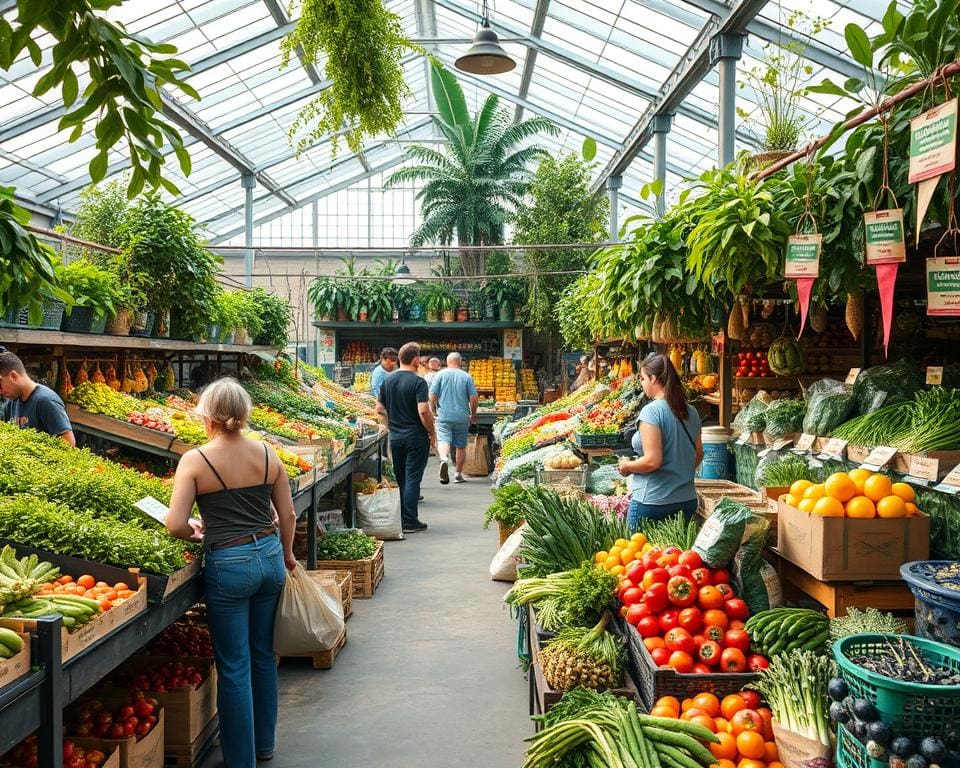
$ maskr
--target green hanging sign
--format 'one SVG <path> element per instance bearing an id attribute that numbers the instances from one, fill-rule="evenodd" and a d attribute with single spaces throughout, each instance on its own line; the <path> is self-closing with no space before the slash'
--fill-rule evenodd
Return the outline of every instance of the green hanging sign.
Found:
<path id="1" fill-rule="evenodd" d="M 785 277 L 789 279 L 816 278 L 819 274 L 819 262 L 822 243 L 822 234 L 807 234 L 805 235 L 793 235 L 788 238 L 785 265 Z"/>
<path id="2" fill-rule="evenodd" d="M 902 209 L 888 209 L 864 214 L 865 229 L 866 263 L 872 266 L 891 263 L 901 263 L 906 261 L 906 255 Z"/>

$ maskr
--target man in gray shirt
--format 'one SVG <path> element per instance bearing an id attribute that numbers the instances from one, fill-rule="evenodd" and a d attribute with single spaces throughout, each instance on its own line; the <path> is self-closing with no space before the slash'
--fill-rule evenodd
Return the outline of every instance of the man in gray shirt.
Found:
<path id="1" fill-rule="evenodd" d="M 21 428 L 32 428 L 60 438 L 73 448 L 76 444 L 75 437 L 62 400 L 56 392 L 44 385 L 34 382 L 27 373 L 21 359 L 7 350 L 0 354 L 0 393 L 7 401 L 4 407 L 4 420 L 15 424 Z"/>
<path id="2" fill-rule="evenodd" d="M 449 483 L 449 464 L 451 447 L 455 448 L 455 483 L 465 482 L 462 472 L 466 456 L 467 435 L 471 423 L 476 421 L 478 394 L 472 377 L 461 368 L 463 358 L 457 351 L 447 355 L 447 367 L 437 373 L 430 387 L 430 403 L 437 415 L 436 426 L 441 485 Z"/>

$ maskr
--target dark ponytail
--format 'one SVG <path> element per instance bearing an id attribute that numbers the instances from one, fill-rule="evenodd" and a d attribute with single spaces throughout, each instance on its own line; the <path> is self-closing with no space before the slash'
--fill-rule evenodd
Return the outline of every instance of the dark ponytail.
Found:
<path id="1" fill-rule="evenodd" d="M 649 377 L 655 377 L 664 387 L 664 398 L 672 411 L 681 422 L 685 422 L 688 416 L 688 405 L 679 376 L 670 359 L 662 354 L 654 354 L 645 358 L 641 364 L 642 371 Z"/>

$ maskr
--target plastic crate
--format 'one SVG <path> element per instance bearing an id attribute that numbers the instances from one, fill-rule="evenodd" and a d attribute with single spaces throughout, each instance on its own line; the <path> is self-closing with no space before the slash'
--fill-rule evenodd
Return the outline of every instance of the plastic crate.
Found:
<path id="1" fill-rule="evenodd" d="M 896 642 L 900 635 L 858 634 L 837 640 L 833 647 L 833 653 L 853 696 L 866 699 L 874 703 L 883 720 L 897 732 L 912 738 L 943 735 L 948 727 L 960 722 L 960 686 L 927 685 L 900 681 L 866 670 L 850 661 L 849 656 L 878 655 L 888 641 Z M 960 672 L 960 649 L 920 637 L 905 635 L 905 639 L 921 652 L 925 660 Z"/>
<path id="2" fill-rule="evenodd" d="M 838 768 L 889 768 L 889 763 L 872 759 L 867 753 L 865 746 L 858 741 L 842 724 L 837 724 L 837 738 L 836 761 Z"/>
<path id="3" fill-rule="evenodd" d="M 956 561 L 940 560 L 936 561 L 912 561 L 901 566 L 900 572 L 915 597 L 915 617 L 917 634 L 928 639 L 960 647 L 960 564 Z"/>
<path id="4" fill-rule="evenodd" d="M 588 434 L 575 432 L 574 437 L 574 441 L 577 446 L 583 448 L 615 448 L 620 446 L 624 440 L 620 433 L 608 434 Z"/>

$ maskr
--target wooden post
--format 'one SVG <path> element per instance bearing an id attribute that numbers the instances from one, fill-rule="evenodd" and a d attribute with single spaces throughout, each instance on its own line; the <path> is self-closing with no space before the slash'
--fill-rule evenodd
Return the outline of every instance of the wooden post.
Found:
<path id="1" fill-rule="evenodd" d="M 732 422 L 732 415 L 733 373 L 731 361 L 729 354 L 729 347 L 725 331 L 720 331 L 720 369 L 719 373 L 720 407 L 719 420 L 721 426 L 729 428 Z"/>

